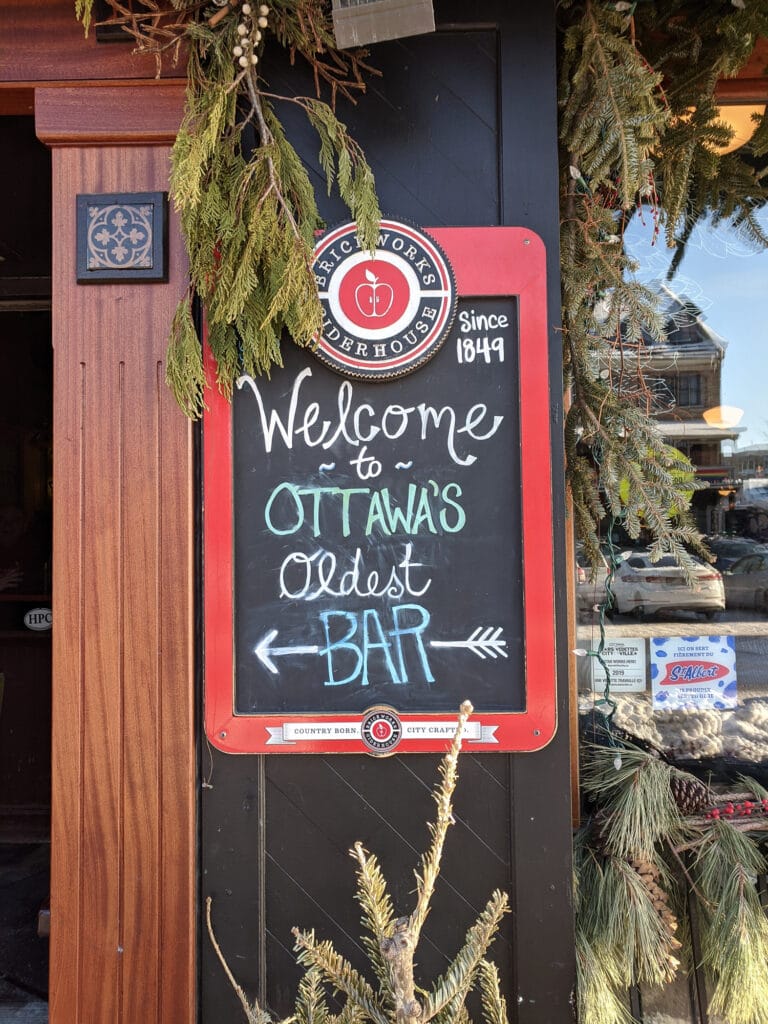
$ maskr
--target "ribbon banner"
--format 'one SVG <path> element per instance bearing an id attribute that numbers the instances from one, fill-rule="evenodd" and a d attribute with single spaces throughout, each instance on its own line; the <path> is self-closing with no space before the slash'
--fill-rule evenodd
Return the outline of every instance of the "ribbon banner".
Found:
<path id="1" fill-rule="evenodd" d="M 329 741 L 360 741 L 362 737 L 362 722 L 319 722 L 289 722 L 280 726 L 267 728 L 268 736 L 267 745 L 271 746 L 301 742 L 323 743 Z M 402 740 L 451 740 L 456 728 L 453 722 L 413 721 L 402 723 Z M 464 726 L 463 739 L 468 742 L 474 742 L 498 744 L 495 734 L 498 727 L 494 725 L 485 725 L 477 721 L 470 721 Z"/>

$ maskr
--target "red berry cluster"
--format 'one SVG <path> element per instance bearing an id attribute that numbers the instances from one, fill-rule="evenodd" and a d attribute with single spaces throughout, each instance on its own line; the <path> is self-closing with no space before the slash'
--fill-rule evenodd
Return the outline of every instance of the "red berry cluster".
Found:
<path id="1" fill-rule="evenodd" d="M 763 799 L 758 803 L 748 800 L 741 803 L 734 804 L 730 801 L 721 808 L 713 808 L 706 813 L 705 818 L 714 820 L 748 816 L 755 814 L 768 814 L 768 799 Z"/>

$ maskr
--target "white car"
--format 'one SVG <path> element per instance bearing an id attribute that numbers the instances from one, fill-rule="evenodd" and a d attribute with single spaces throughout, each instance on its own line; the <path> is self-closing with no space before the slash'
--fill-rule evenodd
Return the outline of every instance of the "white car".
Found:
<path id="1" fill-rule="evenodd" d="M 617 567 L 612 585 L 615 599 L 615 612 L 620 614 L 649 615 L 663 611 L 682 610 L 692 610 L 702 612 L 707 619 L 713 619 L 716 613 L 725 609 L 725 597 L 722 574 L 712 567 L 694 559 L 693 583 L 688 583 L 682 570 L 672 556 L 666 555 L 653 562 L 648 552 L 633 552 Z"/>
<path id="2" fill-rule="evenodd" d="M 595 612 L 607 599 L 606 588 L 610 573 L 608 557 L 601 551 L 597 565 L 593 566 L 584 551 L 583 546 L 579 544 L 576 549 L 576 584 L 577 612 L 580 618 L 586 617 Z M 613 556 L 614 564 L 618 565 L 621 561 L 633 553 L 632 550 L 622 550 L 614 549 Z M 606 607 L 607 614 L 611 614 L 611 608 Z"/>

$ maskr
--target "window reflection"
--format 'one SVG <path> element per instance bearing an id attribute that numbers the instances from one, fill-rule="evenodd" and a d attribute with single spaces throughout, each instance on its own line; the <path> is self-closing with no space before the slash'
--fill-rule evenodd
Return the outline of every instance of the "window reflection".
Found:
<path id="1" fill-rule="evenodd" d="M 593 571 L 577 549 L 578 648 L 594 653 L 602 641 L 610 678 L 610 696 L 617 704 L 614 723 L 633 737 L 656 746 L 685 767 L 723 778 L 739 769 L 764 778 L 768 775 L 768 420 L 764 395 L 768 331 L 763 311 L 764 282 L 768 277 L 768 253 L 754 251 L 730 229 L 705 224 L 695 231 L 676 274 L 666 279 L 673 252 L 652 241 L 653 228 L 637 221 L 626 235 L 642 281 L 658 292 L 667 337 L 660 343 L 647 336 L 639 350 L 609 368 L 611 374 L 637 373 L 639 389 L 665 440 L 686 455 L 695 468 L 696 487 L 691 503 L 698 527 L 705 535 L 712 554 L 711 564 L 696 559 L 692 581 L 687 581 L 672 558 L 650 559 L 649 536 L 632 539 L 617 525 L 604 537 L 603 556 Z M 595 657 L 578 661 L 582 712 L 589 711 L 600 699 L 606 683 L 605 672 Z M 603 600 L 609 584 L 613 595 L 612 608 Z"/>

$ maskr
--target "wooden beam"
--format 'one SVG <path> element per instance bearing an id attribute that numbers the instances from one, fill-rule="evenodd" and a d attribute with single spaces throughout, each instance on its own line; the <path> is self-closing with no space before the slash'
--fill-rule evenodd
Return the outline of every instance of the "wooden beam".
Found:
<path id="1" fill-rule="evenodd" d="M 716 88 L 716 99 L 723 104 L 757 104 L 768 103 L 768 78 L 763 77 L 759 78 L 742 78 L 724 79 L 719 81 Z"/>
<path id="2" fill-rule="evenodd" d="M 173 311 L 188 282 L 186 259 L 176 217 L 171 213 L 168 283 L 77 284 L 75 278 L 75 199 L 77 194 L 167 190 L 172 119 L 161 90 L 112 89 L 39 90 L 37 111 L 40 136 L 53 145 L 54 474 L 54 602 L 59 620 L 53 641 L 53 742 L 50 1024 L 85 1022 L 184 1024 L 195 1020 L 196 956 L 195 856 L 196 822 L 193 637 L 194 506 L 191 426 L 176 406 L 164 382 L 166 338 Z"/>
<path id="3" fill-rule="evenodd" d="M 132 145 L 148 145 L 171 144 L 175 138 L 183 112 L 184 92 L 183 83 L 166 83 L 150 90 L 124 84 L 87 88 L 75 87 L 38 89 L 36 93 L 36 125 L 38 137 L 49 146 L 74 145 L 79 146 L 113 144 Z"/>
<path id="4" fill-rule="evenodd" d="M 75 17 L 73 0 L 0 0 L 0 81 L 19 84 L 32 82 L 125 79 L 154 79 L 158 72 L 153 55 L 135 53 L 130 38 L 126 37 L 126 43 L 98 43 L 93 30 L 86 39 L 82 26 Z M 174 67 L 171 58 L 165 58 L 162 77 L 185 77 L 184 61 Z"/>

